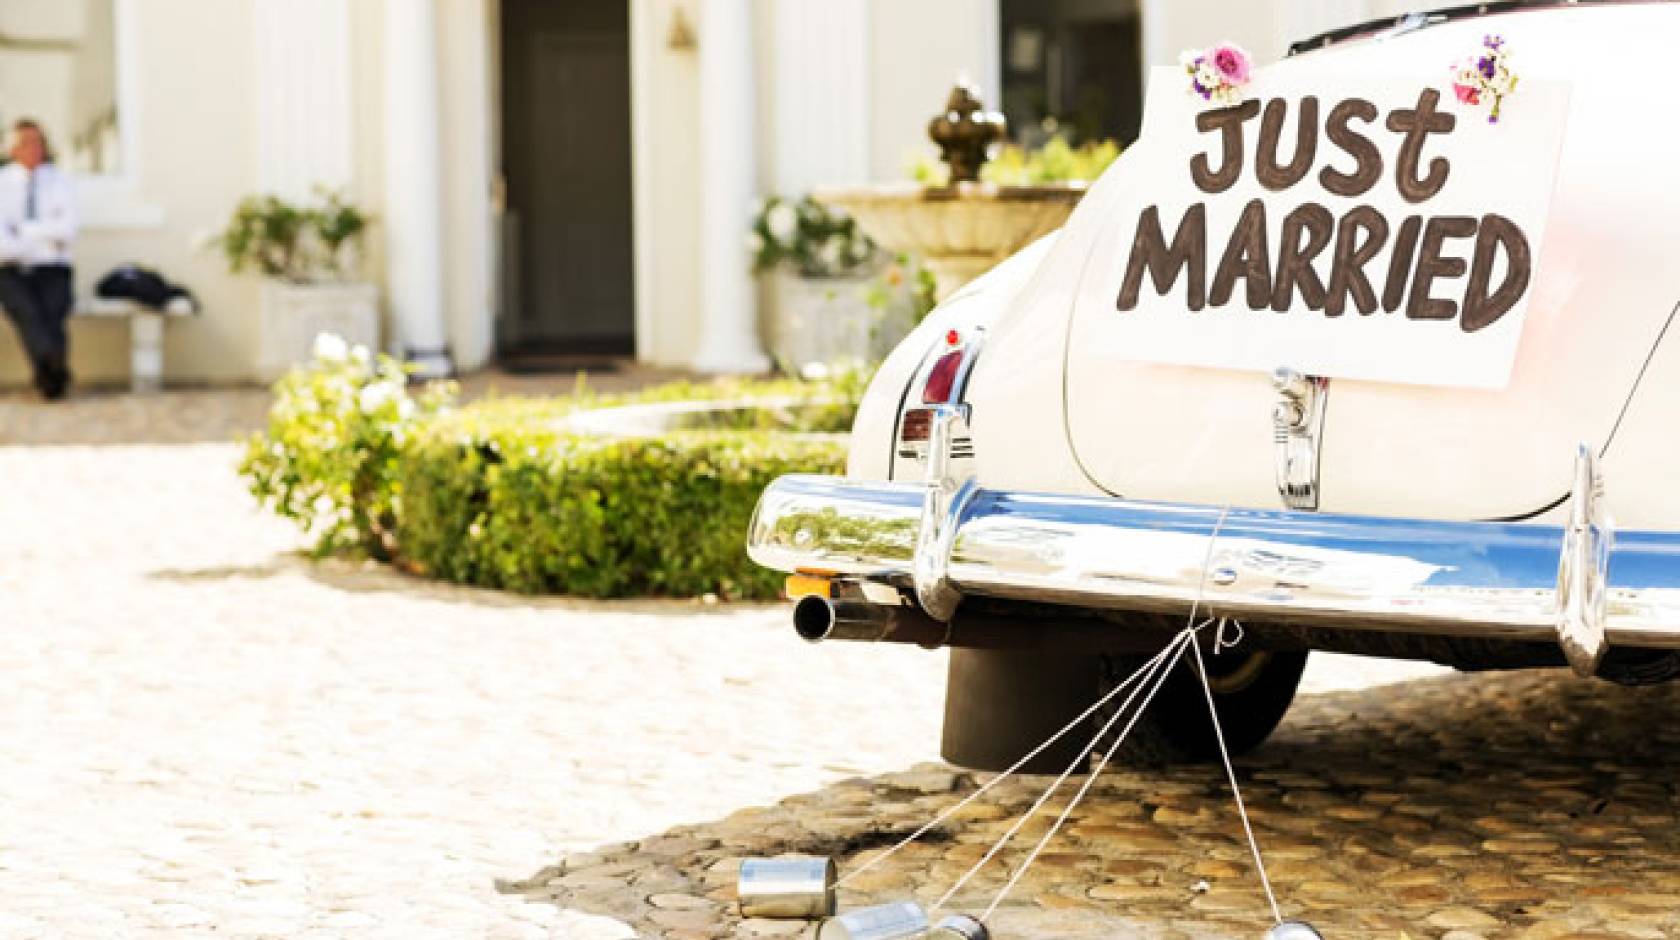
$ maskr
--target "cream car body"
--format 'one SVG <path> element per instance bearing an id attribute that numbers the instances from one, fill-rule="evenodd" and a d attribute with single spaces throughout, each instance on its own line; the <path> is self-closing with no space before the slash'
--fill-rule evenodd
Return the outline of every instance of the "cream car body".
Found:
<path id="1" fill-rule="evenodd" d="M 1680 671 L 1680 486 L 1672 469 L 1680 450 L 1680 330 L 1670 330 L 1680 298 L 1680 126 L 1664 116 L 1664 104 L 1630 84 L 1627 62 L 1663 62 L 1680 27 L 1680 4 L 1517 4 L 1491 15 L 1423 16 L 1376 27 L 1267 67 L 1268 78 L 1326 88 L 1350 73 L 1403 76 L 1447 90 L 1448 68 L 1492 32 L 1506 37 L 1525 84 L 1567 87 L 1567 129 L 1555 154 L 1555 181 L 1508 380 L 1492 388 L 1331 378 L 1312 393 L 1322 424 L 1310 422 L 1310 499 L 1284 492 L 1289 442 L 1278 415 L 1300 399 L 1267 370 L 1182 365 L 1136 358 L 1100 332 L 1117 313 L 1110 294 L 1090 287 L 1137 224 L 1138 194 L 1159 185 L 1149 129 L 1090 190 L 1064 229 L 1018 254 L 941 305 L 883 364 L 859 409 L 847 481 L 783 479 L 765 493 L 748 546 L 760 563 L 831 580 L 824 603 L 801 603 L 804 635 L 897 640 L 988 651 L 1120 644 L 1150 616 L 1199 608 L 1260 623 L 1255 642 L 1283 649 L 1326 648 L 1440 660 L 1468 668 L 1562 664 L 1623 681 L 1664 681 Z M 954 392 L 922 401 L 936 363 L 953 350 L 963 354 Z M 1044 627 L 1044 611 L 1100 618 L 1077 636 Z M 870 526 L 868 543 L 837 535 L 810 520 L 841 518 Z"/>

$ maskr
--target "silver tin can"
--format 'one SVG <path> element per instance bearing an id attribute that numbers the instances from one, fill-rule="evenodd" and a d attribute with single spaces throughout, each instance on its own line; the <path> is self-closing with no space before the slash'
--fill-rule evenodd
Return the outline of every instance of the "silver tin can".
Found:
<path id="1" fill-rule="evenodd" d="M 747 917 L 798 919 L 815 919 L 832 916 L 836 909 L 836 867 L 832 859 L 809 857 L 748 858 L 742 861 L 738 875 L 737 892 L 742 914 Z"/>
<path id="2" fill-rule="evenodd" d="M 1278 924 L 1269 930 L 1265 936 L 1265 940 L 1323 940 L 1322 935 L 1313 927 L 1305 922 L 1297 921 L 1286 921 Z"/>
<path id="3" fill-rule="evenodd" d="M 916 902 L 899 902 L 856 910 L 825 921 L 818 929 L 817 940 L 912 940 L 926 936 L 930 924 L 925 911 Z"/>
<path id="4" fill-rule="evenodd" d="M 942 918 L 928 935 L 929 940 L 990 940 L 989 929 L 978 919 L 965 914 L 954 914 Z"/>

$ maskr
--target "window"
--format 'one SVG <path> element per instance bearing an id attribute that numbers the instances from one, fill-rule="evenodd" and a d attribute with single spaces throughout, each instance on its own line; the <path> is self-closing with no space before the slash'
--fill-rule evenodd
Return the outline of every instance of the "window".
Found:
<path id="1" fill-rule="evenodd" d="M 132 155 L 123 153 L 122 115 L 119 110 L 117 51 L 118 0 L 5 0 L 0 3 L 0 119 L 8 128 L 16 119 L 28 117 L 41 123 L 54 147 L 58 163 L 84 176 L 113 176 L 126 172 Z"/>

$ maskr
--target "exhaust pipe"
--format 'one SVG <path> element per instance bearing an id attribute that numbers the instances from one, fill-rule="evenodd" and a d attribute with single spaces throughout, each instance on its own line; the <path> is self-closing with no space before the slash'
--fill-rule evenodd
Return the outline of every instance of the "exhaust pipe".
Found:
<path id="1" fill-rule="evenodd" d="M 834 640 L 910 643 L 934 650 L 949 643 L 950 625 L 932 619 L 917 609 L 906 606 L 895 607 L 848 600 L 833 600 L 817 595 L 806 595 L 798 600 L 793 611 L 794 628 L 800 637 L 811 642 Z"/>
<path id="2" fill-rule="evenodd" d="M 834 599 L 813 594 L 799 598 L 793 608 L 793 626 L 800 637 L 812 643 L 833 640 L 911 644 L 930 650 L 941 648 L 1086 651 L 1095 652 L 1154 652 L 1170 640 L 1170 634 L 1125 628 L 1114 623 L 1086 618 L 1026 619 L 980 613 L 959 612 L 949 624 L 936 620 L 912 604 L 888 605 L 843 598 Z"/>

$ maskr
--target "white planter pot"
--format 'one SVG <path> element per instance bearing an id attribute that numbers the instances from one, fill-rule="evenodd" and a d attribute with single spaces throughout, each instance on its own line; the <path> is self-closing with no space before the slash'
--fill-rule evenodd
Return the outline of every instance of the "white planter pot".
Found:
<path id="1" fill-rule="evenodd" d="M 293 366 L 309 361 L 316 336 L 321 333 L 334 333 L 353 345 L 363 345 L 374 351 L 380 350 L 379 293 L 377 286 L 369 283 L 299 285 L 270 281 L 264 283 L 261 294 L 261 347 L 259 353 L 259 367 L 265 378 L 275 379 Z"/>
<path id="2" fill-rule="evenodd" d="M 773 277 L 774 301 L 767 329 L 770 350 L 778 365 L 795 372 L 812 363 L 830 364 L 878 361 L 894 348 L 913 325 L 908 307 L 895 301 L 882 311 L 869 306 L 868 293 L 879 272 L 824 278 L 808 278 L 789 271 L 778 271 Z"/>

